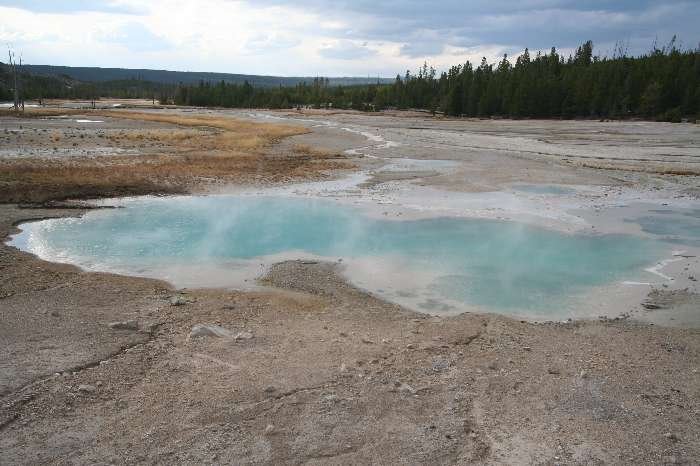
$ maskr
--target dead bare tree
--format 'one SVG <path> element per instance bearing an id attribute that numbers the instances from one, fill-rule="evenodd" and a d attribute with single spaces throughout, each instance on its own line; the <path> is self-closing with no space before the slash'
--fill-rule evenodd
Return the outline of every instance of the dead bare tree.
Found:
<path id="1" fill-rule="evenodd" d="M 24 110 L 24 101 L 21 94 L 21 56 L 18 66 L 16 55 L 8 45 L 9 68 L 13 78 L 13 85 L 14 89 L 13 98 L 14 96 L 13 104 L 15 111 Z"/>

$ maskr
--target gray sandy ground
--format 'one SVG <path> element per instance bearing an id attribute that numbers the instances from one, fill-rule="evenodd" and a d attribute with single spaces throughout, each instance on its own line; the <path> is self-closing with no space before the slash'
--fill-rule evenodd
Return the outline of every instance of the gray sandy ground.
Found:
<path id="1" fill-rule="evenodd" d="M 185 290 L 175 306 L 170 300 L 182 293 L 159 281 L 85 272 L 68 265 L 48 263 L 3 244 L 0 253 L 0 464 L 455 464 L 696 464 L 700 458 L 700 330 L 664 327 L 621 320 L 534 324 L 488 314 L 433 318 L 375 298 L 341 280 L 333 264 L 288 262 L 274 266 L 266 278 L 270 291 L 245 293 L 220 290 Z M 486 164 L 463 184 L 451 184 L 451 189 L 478 190 L 508 181 L 529 182 L 565 176 L 579 183 L 645 183 L 686 197 L 694 178 L 563 165 L 556 161 L 523 158 L 504 174 L 489 174 L 491 153 L 478 156 L 465 150 L 465 164 Z M 79 214 L 80 210 L 28 209 L 0 205 L 0 239 L 15 231 L 14 224 L 26 219 Z M 354 148 L 361 139 L 353 132 L 340 139 L 336 130 L 323 128 L 284 144 L 309 143 L 339 151 Z M 700 309 L 699 295 L 660 290 L 648 299 L 670 313 L 675 309 Z M 216 324 L 235 334 L 248 331 L 254 338 L 188 338 L 193 325 Z M 140 330 L 116 330 L 107 324 L 136 319 Z"/>
<path id="2" fill-rule="evenodd" d="M 91 157 L 125 155 L 142 155 L 156 152 L 162 147 L 146 139 L 122 140 L 118 142 L 113 139 L 128 134 L 149 130 L 172 130 L 172 125 L 149 122 L 128 120 L 97 116 L 77 115 L 24 119 L 9 117 L 0 117 L 0 159 L 61 159 L 69 157 Z"/>

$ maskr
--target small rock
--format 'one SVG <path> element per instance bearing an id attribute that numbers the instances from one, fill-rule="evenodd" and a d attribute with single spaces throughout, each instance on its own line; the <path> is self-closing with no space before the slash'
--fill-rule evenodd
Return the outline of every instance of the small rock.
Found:
<path id="1" fill-rule="evenodd" d="M 348 335 L 348 334 L 344 332 L 340 332 L 339 335 L 339 336 L 343 337 L 347 337 Z"/>
<path id="2" fill-rule="evenodd" d="M 148 333 L 152 333 L 155 332 L 162 323 L 155 322 L 153 323 L 149 323 L 144 325 L 144 331 Z"/>
<path id="3" fill-rule="evenodd" d="M 89 393 L 93 393 L 97 390 L 95 386 L 90 385 L 86 384 L 82 384 L 78 386 L 78 390 L 82 392 Z"/>
<path id="4" fill-rule="evenodd" d="M 522 348 L 524 349 L 522 350 L 527 351 L 531 351 L 531 347 L 527 346 L 526 346 Z"/>
<path id="5" fill-rule="evenodd" d="M 585 370 L 582 370 L 580 373 L 580 378 L 585 379 L 587 379 L 589 377 L 589 373 Z"/>
<path id="6" fill-rule="evenodd" d="M 364 337 L 361 338 L 362 343 L 369 344 L 374 344 L 374 342 L 368 338 Z"/>
<path id="7" fill-rule="evenodd" d="M 49 314 L 53 317 L 58 317 L 61 315 L 58 312 L 54 311 L 53 311 Z"/>
<path id="8" fill-rule="evenodd" d="M 225 328 L 215 325 L 196 324 L 192 329 L 189 336 L 190 339 L 200 337 L 208 337 L 229 338 L 233 338 L 233 334 Z"/>
<path id="9" fill-rule="evenodd" d="M 415 345 L 413 344 L 408 344 L 407 346 L 406 344 L 406 348 L 410 350 L 415 349 Z"/>
<path id="10" fill-rule="evenodd" d="M 273 425 L 272 424 L 268 424 L 265 429 L 264 431 L 265 435 L 269 435 L 273 433 L 275 429 Z"/>
<path id="11" fill-rule="evenodd" d="M 487 367 L 492 370 L 496 370 L 497 368 L 497 364 L 494 362 L 490 362 Z"/>
<path id="12" fill-rule="evenodd" d="M 187 299 L 184 296 L 180 295 L 175 295 L 170 298 L 170 304 L 173 306 L 180 306 L 184 305 L 188 303 Z"/>
<path id="13" fill-rule="evenodd" d="M 264 391 L 267 393 L 272 393 L 276 391 L 276 388 L 273 386 L 269 386 L 264 389 Z"/>
<path id="14" fill-rule="evenodd" d="M 138 321 L 134 320 L 129 320 L 127 321 L 117 322 L 113 322 L 107 325 L 112 329 L 115 330 L 127 330 L 134 331 L 139 329 Z"/>
<path id="15" fill-rule="evenodd" d="M 400 385 L 399 390 L 402 393 L 408 393 L 412 395 L 414 395 L 418 392 L 414 388 L 409 385 L 404 383 Z"/>
<path id="16" fill-rule="evenodd" d="M 558 375 L 560 374 L 560 370 L 556 368 L 548 368 L 548 373 L 554 375 Z"/>
<path id="17" fill-rule="evenodd" d="M 664 434 L 664 436 L 665 438 L 673 441 L 676 442 L 680 440 L 675 434 L 668 432 Z"/>
<path id="18" fill-rule="evenodd" d="M 245 332 L 240 332 L 235 335 L 234 339 L 237 340 L 248 340 L 253 338 L 253 334 L 249 332 L 243 331 Z"/>

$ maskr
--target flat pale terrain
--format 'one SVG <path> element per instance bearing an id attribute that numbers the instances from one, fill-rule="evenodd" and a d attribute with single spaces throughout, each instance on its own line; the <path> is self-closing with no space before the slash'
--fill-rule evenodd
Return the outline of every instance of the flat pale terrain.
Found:
<path id="1" fill-rule="evenodd" d="M 342 167 L 335 154 L 315 151 L 305 146 L 294 146 L 283 152 L 270 150 L 272 145 L 282 138 L 305 132 L 303 127 L 280 124 L 261 124 L 209 115 L 182 115 L 120 110 L 81 111 L 68 109 L 38 109 L 27 113 L 31 118 L 14 118 L 9 111 L 0 113 L 0 202 L 40 202 L 76 198 L 112 197 L 125 195 L 190 192 L 202 184 L 229 183 L 254 183 L 261 184 L 313 178 L 325 170 Z"/>
<path id="2" fill-rule="evenodd" d="M 82 271 L 72 266 L 46 262 L 4 244 L 0 248 L 0 464 L 371 464 L 697 464 L 700 460 L 700 329 L 672 320 L 682 312 L 694 317 L 699 313 L 698 258 L 689 253 L 666 271 L 676 279 L 670 286 L 651 290 L 635 302 L 607 301 L 610 318 L 537 324 L 487 313 L 440 317 L 417 313 L 364 292 L 345 281 L 337 264 L 294 261 L 274 265 L 262 280 L 269 288 L 255 292 L 202 289 L 178 290 L 161 281 Z M 572 231 L 593 227 L 607 232 L 630 227 L 619 222 L 616 206 L 638 202 L 697 210 L 700 127 L 637 122 L 441 120 L 418 114 L 365 115 L 351 112 L 263 112 L 141 109 L 137 114 L 88 112 L 20 118 L 0 116 L 0 237 L 7 238 L 23 220 L 81 214 L 87 206 L 63 202 L 67 199 L 150 193 L 225 192 L 243 189 L 287 189 L 377 205 L 388 215 L 406 215 L 409 206 L 439 208 L 451 215 L 515 219 Z M 565 200 L 517 192 L 518 184 L 570 186 L 577 191 Z M 221 325 L 232 337 L 189 337 L 196 324 Z M 133 320 L 138 328 L 114 329 L 109 323 Z"/>

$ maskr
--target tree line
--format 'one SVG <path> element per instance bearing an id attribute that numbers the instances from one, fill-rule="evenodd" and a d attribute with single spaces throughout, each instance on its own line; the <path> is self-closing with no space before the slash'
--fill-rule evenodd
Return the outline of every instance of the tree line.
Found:
<path id="1" fill-rule="evenodd" d="M 533 57 L 527 49 L 513 61 L 506 55 L 496 63 L 489 63 L 485 58 L 477 65 L 468 61 L 439 74 L 426 64 L 415 73 L 399 74 L 392 84 L 332 85 L 327 78 L 319 78 L 292 86 L 256 87 L 248 82 L 236 83 L 202 81 L 197 84 L 165 84 L 139 80 L 110 81 L 97 83 L 79 82 L 60 76 L 45 77 L 26 74 L 22 78 L 25 99 L 50 98 L 72 98 L 89 99 L 105 97 L 158 99 L 162 103 L 208 107 L 247 108 L 288 108 L 303 107 L 353 109 L 368 111 L 387 109 L 417 109 L 454 116 L 480 117 L 551 118 L 640 118 L 679 121 L 683 118 L 700 118 L 700 49 L 682 50 L 676 46 L 675 39 L 662 48 L 654 46 L 650 52 L 639 56 L 629 56 L 620 46 L 611 57 L 595 56 L 592 41 L 584 42 L 572 55 L 565 57 L 554 48 L 547 53 L 536 53 Z M 0 99 L 11 100 L 12 88 L 7 69 L 0 64 Z"/>
<path id="2" fill-rule="evenodd" d="M 417 75 L 408 74 L 402 79 L 398 77 L 392 87 L 386 90 L 385 100 L 400 108 L 421 108 L 441 111 L 449 115 L 463 115 L 473 117 L 503 116 L 512 117 L 608 117 L 612 118 L 639 117 L 678 121 L 683 116 L 700 116 L 700 50 L 678 50 L 673 39 L 668 46 L 637 57 L 630 57 L 620 50 L 612 57 L 599 57 L 593 55 L 593 44 L 589 41 L 580 46 L 572 56 L 565 58 L 554 48 L 548 53 L 531 56 L 527 49 L 512 63 L 506 55 L 497 64 L 489 64 L 484 58 L 477 67 L 469 62 L 451 68 L 437 78 L 435 71 L 424 66 Z"/>
<path id="3" fill-rule="evenodd" d="M 321 79 L 291 87 L 281 87 L 274 89 L 257 89 L 248 84 L 204 83 L 197 85 L 179 86 L 173 99 L 176 104 L 203 106 L 289 108 L 297 106 L 348 108 L 364 110 L 399 109 L 420 109 L 452 116 L 483 117 L 511 117 L 572 118 L 576 117 L 621 118 L 635 117 L 679 121 L 684 117 L 700 117 L 700 50 L 680 50 L 673 41 L 666 46 L 637 57 L 628 56 L 619 47 L 613 57 L 594 56 L 592 41 L 582 44 L 572 56 L 565 57 L 552 48 L 549 53 L 538 53 L 533 57 L 527 49 L 513 62 L 506 55 L 497 63 L 491 64 L 484 58 L 478 66 L 467 61 L 440 74 L 426 64 L 415 74 L 408 72 L 403 76 L 397 76 L 392 85 L 339 86 L 330 87 Z"/>
<path id="4" fill-rule="evenodd" d="M 387 86 L 379 84 L 351 86 L 330 86 L 328 78 L 315 78 L 311 83 L 304 82 L 293 86 L 281 86 L 274 88 L 267 87 L 263 88 L 255 87 L 247 82 L 240 84 L 202 82 L 198 85 L 178 86 L 172 99 L 175 104 L 181 105 L 204 106 L 213 106 L 235 108 L 292 108 L 301 106 L 366 110 L 374 110 L 376 96 L 378 89 Z"/>

